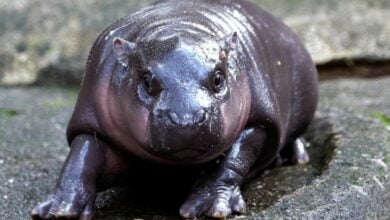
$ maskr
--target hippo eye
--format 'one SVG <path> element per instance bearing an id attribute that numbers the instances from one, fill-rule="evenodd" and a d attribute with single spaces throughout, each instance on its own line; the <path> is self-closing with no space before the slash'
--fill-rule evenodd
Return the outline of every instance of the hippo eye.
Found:
<path id="1" fill-rule="evenodd" d="M 216 93 L 220 92 L 224 86 L 225 82 L 225 77 L 222 71 L 218 70 L 216 71 L 215 71 L 212 78 L 212 82 L 213 88 Z"/>
<path id="2" fill-rule="evenodd" d="M 148 94 L 152 94 L 153 91 L 152 86 L 152 79 L 151 75 L 146 73 L 147 74 L 143 74 L 142 79 L 142 84 L 145 90 Z"/>

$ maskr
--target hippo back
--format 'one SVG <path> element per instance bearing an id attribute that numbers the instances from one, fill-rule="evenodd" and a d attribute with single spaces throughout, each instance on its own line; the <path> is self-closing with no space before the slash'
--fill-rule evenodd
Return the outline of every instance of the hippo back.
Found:
<path id="1" fill-rule="evenodd" d="M 81 90 L 75 110 L 68 126 L 67 135 L 69 143 L 77 135 L 84 132 L 93 132 L 110 140 L 115 139 L 115 134 L 110 134 L 110 130 L 114 125 L 107 125 L 107 113 L 104 107 L 111 104 L 108 92 L 116 82 L 117 78 L 115 74 L 120 66 L 113 54 L 111 41 L 116 37 L 121 37 L 131 42 L 144 41 L 167 38 L 176 35 L 191 42 L 195 47 L 204 48 L 205 54 L 211 39 L 218 40 L 229 34 L 236 32 L 239 38 L 238 56 L 240 61 L 239 67 L 241 74 L 245 74 L 250 82 L 251 104 L 250 116 L 245 127 L 260 127 L 266 129 L 269 134 L 266 147 L 264 148 L 261 163 L 266 164 L 270 162 L 283 145 L 291 139 L 302 134 L 313 116 L 316 105 L 317 95 L 317 81 L 315 68 L 308 54 L 295 34 L 278 19 L 248 1 L 242 0 L 200 0 L 196 1 L 164 0 L 119 20 L 104 31 L 98 38 L 92 48 L 87 64 Z"/>

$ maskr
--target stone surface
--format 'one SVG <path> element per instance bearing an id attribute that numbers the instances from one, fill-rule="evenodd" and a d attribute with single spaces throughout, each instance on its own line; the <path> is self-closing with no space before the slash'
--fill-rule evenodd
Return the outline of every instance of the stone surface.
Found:
<path id="1" fill-rule="evenodd" d="M 312 143 L 308 148 L 312 160 L 308 165 L 283 167 L 270 170 L 248 182 L 244 188 L 244 194 L 249 208 L 246 216 L 236 216 L 237 219 L 249 217 L 260 217 L 267 219 L 390 219 L 390 184 L 388 165 L 390 161 L 390 102 L 388 98 L 390 91 L 390 77 L 370 80 L 348 79 L 336 81 L 326 81 L 321 84 L 321 99 L 316 118 L 305 137 Z M 67 89 L 34 87 L 26 88 L 0 88 L 0 216 L 5 219 L 28 219 L 29 213 L 32 207 L 52 192 L 55 182 L 68 150 L 64 134 L 66 124 L 75 102 L 77 90 Z M 177 211 L 184 194 L 179 188 L 165 187 L 161 181 L 147 183 L 151 190 L 140 188 L 118 188 L 101 193 L 98 199 L 98 219 L 180 219 Z M 181 181 L 178 176 L 175 182 Z"/>
<path id="2" fill-rule="evenodd" d="M 97 35 L 109 24 L 121 17 L 146 5 L 150 4 L 152 0 L 137 1 L 131 0 L 113 0 L 103 1 L 93 0 L 77 1 L 73 0 L 69 1 L 54 0 L 50 1 L 40 0 L 19 0 L 17 1 L 0 1 L 0 63 L 0 84 L 23 84 L 35 82 L 42 84 L 78 84 L 81 78 L 89 50 Z M 272 13 L 280 17 L 300 35 L 308 49 L 317 63 L 323 63 L 337 59 L 346 59 L 350 60 L 359 59 L 390 59 L 390 25 L 386 17 L 390 12 L 390 2 L 386 0 L 351 0 L 347 1 L 331 0 L 256 0 L 256 2 Z"/>
<path id="3" fill-rule="evenodd" d="M 390 14 L 390 1 L 384 0 L 348 0 L 344 1 L 334 0 L 280 0 L 276 1 L 270 0 L 258 0 L 258 2 L 270 11 L 279 16 L 300 35 L 309 51 L 317 63 L 324 63 L 333 60 L 345 59 L 349 60 L 360 59 L 377 60 L 390 58 L 390 24 L 387 20 L 388 14 Z"/>

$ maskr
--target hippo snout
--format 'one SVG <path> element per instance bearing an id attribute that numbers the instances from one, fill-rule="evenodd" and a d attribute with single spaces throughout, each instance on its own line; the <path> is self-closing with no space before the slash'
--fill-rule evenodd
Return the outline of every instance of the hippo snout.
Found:
<path id="1" fill-rule="evenodd" d="M 200 157 L 208 152 L 214 147 L 220 144 L 221 140 L 219 140 L 221 128 L 217 126 L 221 124 L 213 119 L 209 110 L 204 108 L 198 108 L 191 111 L 180 111 L 173 109 L 159 110 L 154 113 L 158 113 L 153 116 L 151 127 L 152 145 L 152 149 L 163 157 L 169 158 L 175 160 L 180 160 Z"/>
<path id="2" fill-rule="evenodd" d="M 166 112 L 165 115 L 165 120 L 174 126 L 180 126 L 184 127 L 191 126 L 198 126 L 206 122 L 207 118 L 208 118 L 207 111 L 203 109 L 201 109 L 197 111 L 192 113 L 179 114 L 175 112 L 171 111 Z"/>
<path id="3" fill-rule="evenodd" d="M 157 112 L 154 116 L 160 125 L 159 126 L 174 128 L 176 127 L 180 128 L 189 127 L 196 127 L 200 126 L 205 123 L 206 123 L 209 118 L 208 110 L 204 109 L 199 109 L 199 110 L 192 112 L 188 112 L 180 113 L 176 111 L 170 110 L 159 110 L 155 112 Z"/>

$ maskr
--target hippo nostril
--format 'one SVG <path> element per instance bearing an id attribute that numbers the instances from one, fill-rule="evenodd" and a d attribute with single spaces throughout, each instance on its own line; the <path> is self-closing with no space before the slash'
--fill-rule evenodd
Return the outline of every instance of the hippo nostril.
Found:
<path id="1" fill-rule="evenodd" d="M 200 124 L 206 121 L 207 119 L 207 112 L 204 110 L 202 109 L 200 110 L 194 114 L 186 114 L 182 116 L 182 118 L 175 113 L 176 112 L 171 112 L 167 113 L 168 119 L 171 124 L 176 125 L 187 126 L 192 124 L 193 125 Z"/>
<path id="2" fill-rule="evenodd" d="M 164 114 L 164 112 L 160 109 L 158 109 L 154 111 L 154 115 L 159 118 L 162 118 Z"/>
<path id="3" fill-rule="evenodd" d="M 180 124 L 180 119 L 177 114 L 173 112 L 170 112 L 168 113 L 169 119 L 172 123 L 176 125 L 179 124 Z"/>
<path id="4" fill-rule="evenodd" d="M 207 117 L 207 113 L 204 109 L 200 109 L 202 110 L 199 110 L 196 114 L 194 118 L 194 122 L 200 124 L 204 122 L 205 120 L 206 122 Z"/>

